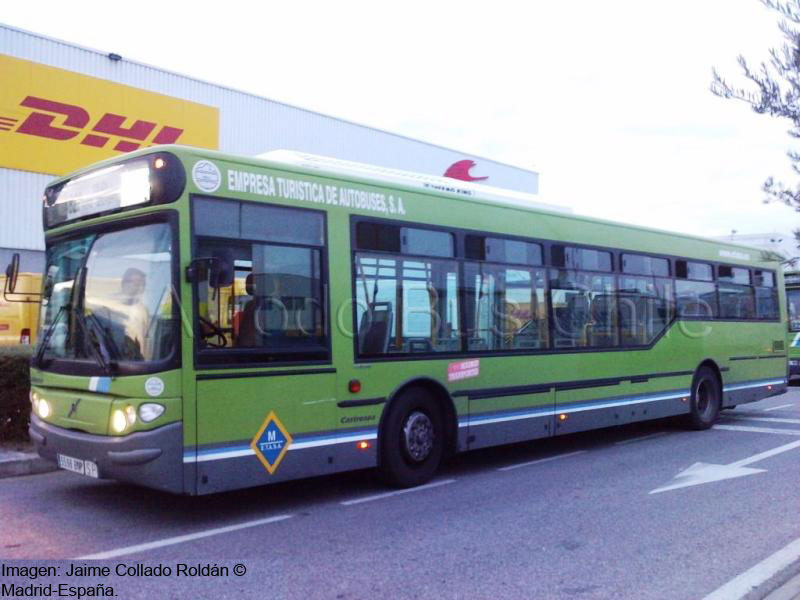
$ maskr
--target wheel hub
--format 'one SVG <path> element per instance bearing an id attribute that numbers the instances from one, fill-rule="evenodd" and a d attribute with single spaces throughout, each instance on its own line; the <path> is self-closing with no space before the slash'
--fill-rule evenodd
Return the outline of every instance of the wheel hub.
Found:
<path id="1" fill-rule="evenodd" d="M 434 430 L 432 422 L 426 414 L 418 411 L 415 411 L 410 414 L 403 427 L 405 451 L 410 458 L 416 462 L 422 462 L 430 455 L 434 442 Z"/>

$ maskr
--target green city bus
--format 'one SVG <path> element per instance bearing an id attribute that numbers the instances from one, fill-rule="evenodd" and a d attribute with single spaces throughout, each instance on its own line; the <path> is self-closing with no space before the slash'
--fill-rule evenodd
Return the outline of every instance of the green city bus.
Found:
<path id="1" fill-rule="evenodd" d="M 710 428 L 722 409 L 783 393 L 787 385 L 786 314 L 780 256 L 738 245 L 540 209 L 531 195 L 306 155 L 245 158 L 180 146 L 161 146 L 134 152 L 60 178 L 47 188 L 43 199 L 46 257 L 38 344 L 31 362 L 31 436 L 40 455 L 68 470 L 184 494 L 203 494 L 375 466 L 395 486 L 415 486 L 430 480 L 445 457 L 457 452 L 678 415 L 693 429 Z"/>
<path id="2" fill-rule="evenodd" d="M 800 376 L 800 272 L 793 271 L 784 273 L 784 279 L 786 294 L 787 315 L 788 321 L 787 348 L 789 363 L 789 378 L 794 379 Z"/>

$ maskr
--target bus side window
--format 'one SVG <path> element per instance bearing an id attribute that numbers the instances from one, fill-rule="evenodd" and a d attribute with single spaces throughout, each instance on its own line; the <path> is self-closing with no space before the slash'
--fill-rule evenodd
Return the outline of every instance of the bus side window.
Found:
<path id="1" fill-rule="evenodd" d="M 456 262 L 449 260 L 366 254 L 360 253 L 355 257 L 357 346 L 360 355 L 398 354 L 460 351 L 458 290 L 458 271 Z"/>

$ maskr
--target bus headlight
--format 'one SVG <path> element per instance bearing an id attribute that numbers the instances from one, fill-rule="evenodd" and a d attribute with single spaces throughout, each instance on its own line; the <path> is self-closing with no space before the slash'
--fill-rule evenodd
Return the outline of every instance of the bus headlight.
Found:
<path id="1" fill-rule="evenodd" d="M 120 409 L 113 410 L 111 421 L 111 427 L 114 433 L 120 434 L 124 432 L 128 425 L 128 419 L 124 410 Z"/>
<path id="2" fill-rule="evenodd" d="M 127 406 L 125 410 L 126 421 L 129 426 L 134 426 L 136 419 L 136 409 L 132 406 Z"/>
<path id="3" fill-rule="evenodd" d="M 32 405 L 33 411 L 38 413 L 37 406 L 39 398 L 37 393 L 32 391 L 30 392 L 29 393 L 29 398 Z"/>
<path id="4" fill-rule="evenodd" d="M 163 405 L 155 403 L 146 403 L 139 406 L 139 417 L 143 422 L 148 423 L 153 421 L 158 418 L 164 413 L 165 409 Z"/>
<path id="5" fill-rule="evenodd" d="M 37 410 L 39 417 L 43 419 L 47 419 L 51 414 L 51 408 L 50 403 L 46 400 L 42 398 L 37 401 Z"/>

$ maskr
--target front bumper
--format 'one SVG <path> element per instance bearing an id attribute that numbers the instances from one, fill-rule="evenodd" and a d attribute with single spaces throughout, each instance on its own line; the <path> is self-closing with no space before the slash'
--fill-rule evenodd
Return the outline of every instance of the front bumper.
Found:
<path id="1" fill-rule="evenodd" d="M 41 457 L 57 463 L 57 453 L 84 460 L 89 460 L 97 464 L 100 478 L 119 480 L 174 493 L 184 493 L 183 470 L 183 436 L 181 423 L 172 423 L 151 431 L 139 432 L 119 437 L 103 436 L 64 429 L 48 424 L 32 414 L 29 430 L 29 435 Z"/>

